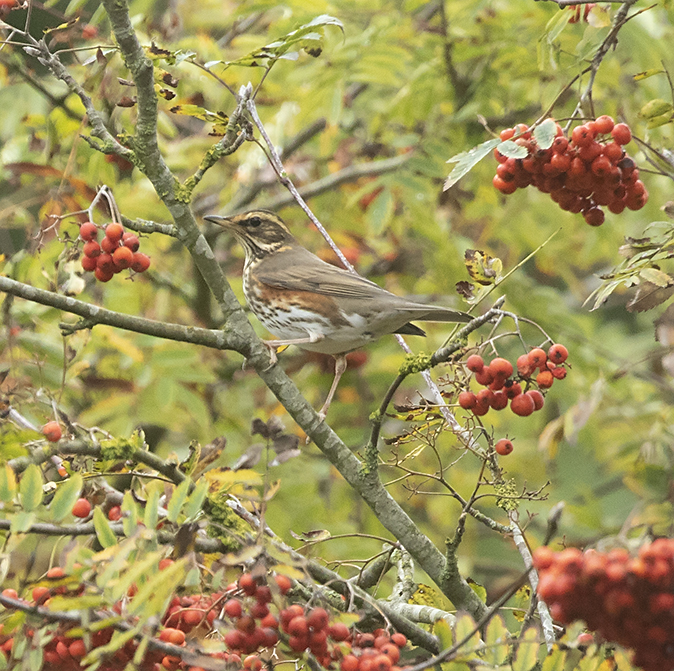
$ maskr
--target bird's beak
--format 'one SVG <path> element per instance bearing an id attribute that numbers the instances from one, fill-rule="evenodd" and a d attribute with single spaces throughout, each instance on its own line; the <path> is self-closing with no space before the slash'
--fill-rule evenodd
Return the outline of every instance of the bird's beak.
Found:
<path id="1" fill-rule="evenodd" d="M 224 216 L 216 215 L 207 215 L 203 216 L 204 220 L 208 221 L 221 227 L 226 227 L 224 228 L 230 227 L 232 223 L 230 218 Z"/>

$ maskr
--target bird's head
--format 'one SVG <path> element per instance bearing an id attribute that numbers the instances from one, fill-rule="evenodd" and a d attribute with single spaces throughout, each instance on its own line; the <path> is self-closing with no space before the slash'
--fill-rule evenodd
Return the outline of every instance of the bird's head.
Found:
<path id="1" fill-rule="evenodd" d="M 205 220 L 231 231 L 245 249 L 247 259 L 256 258 L 261 258 L 281 248 L 291 244 L 295 241 L 289 230 L 280 217 L 268 210 L 254 210 L 248 212 L 227 217 L 216 215 L 209 215 L 204 217 Z"/>

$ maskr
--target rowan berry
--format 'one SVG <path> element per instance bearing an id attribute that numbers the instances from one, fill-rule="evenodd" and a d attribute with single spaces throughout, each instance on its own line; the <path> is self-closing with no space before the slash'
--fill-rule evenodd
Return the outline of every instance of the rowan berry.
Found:
<path id="1" fill-rule="evenodd" d="M 484 368 L 484 361 L 482 357 L 475 354 L 468 357 L 466 361 L 466 367 L 472 372 L 476 373 L 480 371 Z"/>
<path id="2" fill-rule="evenodd" d="M 114 251 L 119 248 L 119 241 L 114 240 L 105 236 L 100 243 L 100 247 L 103 252 L 109 254 L 113 254 Z"/>
<path id="3" fill-rule="evenodd" d="M 500 456 L 505 456 L 509 454 L 513 451 L 513 444 L 510 440 L 503 438 L 496 442 L 494 449 Z"/>
<path id="4" fill-rule="evenodd" d="M 125 232 L 122 237 L 122 242 L 123 246 L 129 248 L 133 252 L 137 252 L 139 248 L 140 244 L 139 238 L 133 233 L 129 232 Z"/>
<path id="5" fill-rule="evenodd" d="M 124 229 L 122 225 L 118 223 L 110 223 L 105 229 L 105 236 L 112 241 L 119 243 L 122 238 L 124 233 Z"/>
<path id="6" fill-rule="evenodd" d="M 543 349 L 539 348 L 535 348 L 529 352 L 528 357 L 528 361 L 530 365 L 534 368 L 540 368 L 544 367 L 547 360 L 547 355 Z"/>
<path id="7" fill-rule="evenodd" d="M 604 223 L 605 217 L 604 213 L 601 208 L 596 206 L 585 209 L 583 213 L 586 223 L 592 226 L 596 227 L 601 225 Z"/>
<path id="8" fill-rule="evenodd" d="M 620 145 L 624 145 L 628 144 L 631 140 L 631 131 L 628 125 L 624 123 L 619 123 L 614 126 L 611 132 L 611 134 L 615 142 Z"/>
<path id="9" fill-rule="evenodd" d="M 534 411 L 540 410 L 543 406 L 545 401 L 543 395 L 540 391 L 535 389 L 531 389 L 525 393 L 530 396 L 534 402 Z"/>
<path id="10" fill-rule="evenodd" d="M 59 423 L 55 421 L 52 421 L 45 424 L 42 428 L 42 432 L 49 442 L 57 442 L 61 439 L 62 435 L 62 431 Z"/>
<path id="11" fill-rule="evenodd" d="M 119 270 L 123 270 L 130 267 L 133 262 L 134 253 L 127 247 L 119 247 L 114 252 L 112 256 L 115 269 Z"/>
<path id="12" fill-rule="evenodd" d="M 96 269 L 97 265 L 97 258 L 88 256 L 81 256 L 81 263 L 83 270 L 88 272 L 92 272 Z"/>
<path id="13" fill-rule="evenodd" d="M 476 395 L 472 392 L 468 391 L 464 391 L 459 394 L 458 398 L 458 402 L 461 408 L 468 410 L 476 406 L 477 400 Z"/>
<path id="14" fill-rule="evenodd" d="M 100 255 L 101 251 L 101 248 L 98 242 L 92 240 L 85 243 L 83 247 L 83 253 L 85 257 L 94 258 Z"/>
<path id="15" fill-rule="evenodd" d="M 106 270 L 99 266 L 98 265 L 94 271 L 94 274 L 97 280 L 101 282 L 107 282 L 111 280 L 114 275 L 114 270 Z"/>
<path id="16" fill-rule="evenodd" d="M 79 234 L 81 239 L 87 241 L 93 241 L 97 239 L 98 233 L 98 227 L 92 222 L 84 222 L 80 227 Z"/>
<path id="17" fill-rule="evenodd" d="M 145 272 L 150 266 L 151 262 L 149 257 L 143 253 L 135 252 L 133 255 L 131 266 L 130 266 L 133 271 L 140 273 Z"/>
<path id="18" fill-rule="evenodd" d="M 513 413 L 519 416 L 530 416 L 534 411 L 534 400 L 527 394 L 520 394 L 511 400 L 511 409 Z"/>
<path id="19" fill-rule="evenodd" d="M 513 365 L 507 360 L 501 357 L 497 357 L 490 362 L 489 367 L 490 370 L 495 377 L 499 376 L 506 378 L 513 374 Z"/>
<path id="20" fill-rule="evenodd" d="M 85 498 L 79 498 L 74 504 L 72 509 L 72 513 L 75 517 L 84 518 L 88 517 L 91 512 L 91 503 Z"/>

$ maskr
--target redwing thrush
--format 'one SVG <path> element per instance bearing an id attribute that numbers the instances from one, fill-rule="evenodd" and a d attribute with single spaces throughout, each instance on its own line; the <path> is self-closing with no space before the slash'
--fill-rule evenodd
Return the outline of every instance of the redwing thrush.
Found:
<path id="1" fill-rule="evenodd" d="M 325 417 L 341 376 L 346 368 L 346 353 L 361 347 L 387 334 L 425 335 L 424 331 L 410 322 L 414 320 L 444 322 L 468 322 L 473 318 L 464 312 L 419 303 L 390 293 L 371 281 L 325 262 L 299 244 L 279 217 L 270 211 L 255 210 L 230 217 L 210 215 L 203 218 L 208 221 L 231 230 L 244 248 L 246 256 L 243 274 L 243 290 L 249 307 L 266 329 L 279 339 L 265 342 L 275 359 L 275 348 L 287 345 L 297 345 L 305 349 L 331 355 L 335 357 L 335 378 L 320 414 Z"/>

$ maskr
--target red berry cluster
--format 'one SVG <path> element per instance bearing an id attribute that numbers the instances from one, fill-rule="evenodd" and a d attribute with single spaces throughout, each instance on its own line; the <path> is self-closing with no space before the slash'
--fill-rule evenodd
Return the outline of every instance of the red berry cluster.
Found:
<path id="1" fill-rule="evenodd" d="M 292 587 L 290 579 L 282 575 L 275 575 L 274 591 L 263 581 L 245 573 L 224 592 L 174 597 L 162 619 L 163 629 L 158 635 L 158 640 L 184 647 L 187 634 L 200 637 L 212 631 L 215 618 L 231 622 L 232 627 L 224 634 L 224 642 L 229 650 L 210 653 L 210 657 L 223 660 L 252 671 L 261 671 L 264 663 L 257 653 L 264 648 L 273 648 L 282 638 L 287 650 L 301 654 L 309 650 L 325 668 L 335 668 L 334 663 L 340 662 L 342 671 L 402 671 L 396 664 L 400 657 L 400 649 L 406 645 L 406 636 L 396 633 L 389 635 L 383 628 L 371 633 L 353 633 L 343 622 L 330 623 L 329 613 L 321 607 L 308 609 L 296 604 L 284 608 L 275 604 L 274 593 L 283 597 Z M 45 665 L 49 664 L 59 671 L 81 671 L 80 661 L 90 650 L 82 639 L 67 636 L 70 625 L 60 624 L 43 651 Z M 55 594 L 82 594 L 83 586 L 76 583 L 63 584 L 67 577 L 63 569 L 55 567 L 46 574 L 47 579 L 58 581 L 58 585 L 35 587 L 32 592 L 32 606 L 45 606 Z M 178 656 L 168 655 L 150 645 L 139 668 L 143 671 L 202 671 L 200 667 L 190 667 Z M 100 667 L 104 671 L 121 671 L 133 659 L 137 646 L 136 640 L 130 640 Z M 91 647 L 106 645 L 112 638 L 113 628 L 104 628 L 92 634 Z M 0 624 L 0 649 L 10 657 L 14 638 L 3 636 Z M 2 594 L 18 600 L 17 591 L 7 588 Z M 167 568 L 174 560 L 164 559 L 159 562 L 159 570 Z M 123 614 L 123 607 L 121 601 L 112 607 L 116 613 Z M 132 597 L 136 590 L 132 586 L 128 595 Z M 27 630 L 28 639 L 35 633 Z M 195 631 L 203 627 L 202 634 Z"/>
<path id="2" fill-rule="evenodd" d="M 85 271 L 93 271 L 96 279 L 102 282 L 107 282 L 117 273 L 129 268 L 134 271 L 140 273 L 145 272 L 150 266 L 150 257 L 138 251 L 140 244 L 139 238 L 133 232 L 126 232 L 121 224 L 117 223 L 108 224 L 105 228 L 105 236 L 99 245 L 98 240 L 99 227 L 92 222 L 85 222 L 80 227 L 80 237 L 84 242 L 81 264 Z"/>
<path id="3" fill-rule="evenodd" d="M 674 540 L 661 538 L 642 546 L 635 558 L 626 549 L 614 549 L 607 553 L 591 550 L 584 553 L 572 547 L 557 553 L 546 547 L 541 547 L 534 554 L 534 564 L 541 574 L 537 593 L 549 606 L 554 619 L 565 624 L 582 619 L 589 629 L 597 632 L 606 640 L 634 649 L 633 663 L 646 671 L 670 671 L 674 668 Z"/>
<path id="4" fill-rule="evenodd" d="M 582 214 L 590 226 L 600 226 L 604 221 L 604 212 L 600 206 L 607 206 L 612 213 L 619 214 L 626 208 L 633 210 L 641 209 L 648 200 L 648 192 L 639 177 L 639 171 L 634 160 L 622 148 L 631 141 L 630 127 L 624 123 L 615 124 L 611 116 L 605 115 L 574 128 L 570 140 L 564 134 L 561 126 L 557 123 L 557 134 L 549 149 L 541 149 L 525 124 L 500 131 L 502 141 L 514 138 L 514 143 L 527 149 L 528 155 L 522 159 L 508 158 L 495 149 L 495 156 L 499 164 L 493 182 L 494 187 L 504 194 L 510 194 L 520 188 L 532 185 L 550 196 L 563 210 Z"/>
<path id="5" fill-rule="evenodd" d="M 499 410 L 505 409 L 509 401 L 512 412 L 520 416 L 527 416 L 544 406 L 544 396 L 540 390 L 551 387 L 555 379 L 565 379 L 568 370 L 563 365 L 568 356 L 568 350 L 563 344 L 553 344 L 546 353 L 542 348 L 536 348 L 517 358 L 517 375 L 513 377 L 514 367 L 507 359 L 496 357 L 487 366 L 480 355 L 471 355 L 466 362 L 466 366 L 474 375 L 476 382 L 485 387 L 476 394 L 467 390 L 460 393 L 458 397 L 459 404 L 463 409 L 470 410 L 477 416 L 484 416 L 490 409 Z M 522 390 L 522 383 L 527 387 L 535 384 L 537 388 Z M 535 378 L 532 376 L 539 371 Z"/>

